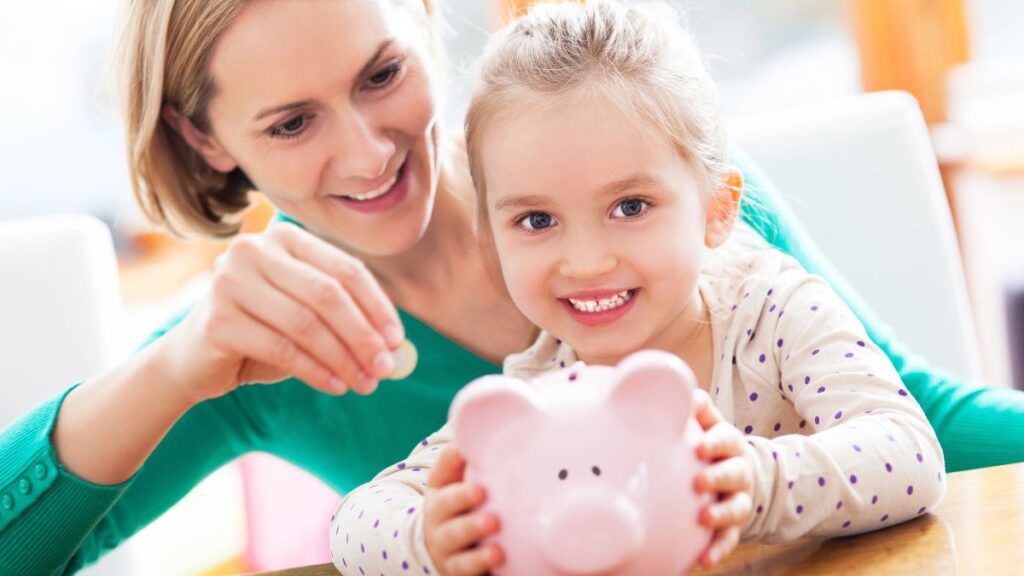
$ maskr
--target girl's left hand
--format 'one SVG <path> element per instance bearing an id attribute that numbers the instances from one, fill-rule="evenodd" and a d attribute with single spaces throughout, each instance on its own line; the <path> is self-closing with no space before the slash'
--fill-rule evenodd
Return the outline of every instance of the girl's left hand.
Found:
<path id="1" fill-rule="evenodd" d="M 741 531 L 750 515 L 752 507 L 753 467 L 743 455 L 743 434 L 725 420 L 713 405 L 707 393 L 699 389 L 695 395 L 697 419 L 705 433 L 698 447 L 698 457 L 710 463 L 695 479 L 697 493 L 710 493 L 716 497 L 715 502 L 706 506 L 700 513 L 700 523 L 714 531 L 711 542 L 701 555 L 700 562 L 706 567 L 713 566 L 734 549 L 739 541 Z"/>

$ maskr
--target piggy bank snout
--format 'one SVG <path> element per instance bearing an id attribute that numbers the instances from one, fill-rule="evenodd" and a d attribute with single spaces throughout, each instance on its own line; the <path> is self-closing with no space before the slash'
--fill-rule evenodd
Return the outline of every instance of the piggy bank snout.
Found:
<path id="1" fill-rule="evenodd" d="M 581 575 L 603 573 L 614 569 L 622 564 L 638 551 L 644 540 L 643 522 L 635 505 L 623 496 L 611 494 L 606 490 L 594 487 L 580 487 L 565 494 L 543 515 L 542 544 L 547 559 L 560 573 Z"/>

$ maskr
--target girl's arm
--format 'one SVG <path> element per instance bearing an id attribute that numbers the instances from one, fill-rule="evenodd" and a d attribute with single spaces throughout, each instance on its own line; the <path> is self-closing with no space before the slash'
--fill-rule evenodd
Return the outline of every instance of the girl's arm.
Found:
<path id="1" fill-rule="evenodd" d="M 756 468 L 753 496 L 754 511 L 743 536 L 775 542 L 807 536 L 823 537 L 852 534 L 887 527 L 925 513 L 939 502 L 945 491 L 943 454 L 936 437 L 920 408 L 904 387 L 888 358 L 867 337 L 860 323 L 824 282 L 795 268 L 781 274 L 773 290 L 774 313 L 762 314 L 756 333 L 771 334 L 772 361 L 778 368 L 779 382 L 762 381 L 767 391 L 779 388 L 804 420 L 801 425 L 811 435 L 791 434 L 773 438 L 749 437 L 746 454 Z"/>
<path id="2" fill-rule="evenodd" d="M 423 529 L 424 523 L 424 504 L 428 478 L 444 447 L 453 442 L 448 425 L 419 443 L 408 458 L 384 470 L 370 482 L 355 489 L 342 499 L 329 525 L 329 536 L 332 561 L 342 574 L 390 574 L 395 573 L 440 574 L 426 548 Z"/>

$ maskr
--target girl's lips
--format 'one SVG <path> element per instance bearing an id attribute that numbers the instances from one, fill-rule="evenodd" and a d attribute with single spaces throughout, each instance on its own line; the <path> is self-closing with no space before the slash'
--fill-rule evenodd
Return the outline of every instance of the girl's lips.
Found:
<path id="1" fill-rule="evenodd" d="M 588 312 L 579 310 L 566 298 L 560 300 L 567 310 L 572 318 L 585 326 L 592 327 L 602 326 L 614 323 L 631 310 L 640 295 L 641 290 L 637 288 L 629 290 L 630 296 L 624 303 L 618 306 L 607 310 L 601 311 Z"/>
<path id="2" fill-rule="evenodd" d="M 409 188 L 410 172 L 407 168 L 409 162 L 408 157 L 398 170 L 396 181 L 387 192 L 378 197 L 367 200 L 358 200 L 352 197 L 338 196 L 331 196 L 331 199 L 346 207 L 362 213 L 378 213 L 386 211 L 394 207 L 407 197 Z"/>

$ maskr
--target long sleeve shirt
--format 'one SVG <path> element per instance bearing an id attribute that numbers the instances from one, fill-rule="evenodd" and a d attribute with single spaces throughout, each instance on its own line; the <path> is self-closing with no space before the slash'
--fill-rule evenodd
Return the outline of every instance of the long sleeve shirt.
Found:
<path id="1" fill-rule="evenodd" d="M 753 511 L 743 531 L 744 538 L 776 542 L 807 536 L 829 537 L 877 530 L 921 515 L 938 503 L 945 491 L 943 454 L 935 434 L 920 407 L 908 393 L 888 357 L 871 342 L 860 323 L 823 280 L 804 271 L 793 259 L 767 248 L 723 259 L 703 274 L 697 287 L 711 314 L 714 366 L 709 395 L 724 417 L 748 437 L 743 455 L 754 467 Z M 410 568 L 417 573 L 438 573 L 424 546 L 422 512 L 427 477 L 442 447 L 452 441 L 447 426 L 418 444 L 408 458 L 384 470 L 375 480 L 343 498 L 330 527 L 334 563 L 345 574 L 387 574 Z M 510 356 L 505 363 L 505 374 L 526 379 L 577 361 L 571 346 L 545 333 L 525 352 Z"/>

